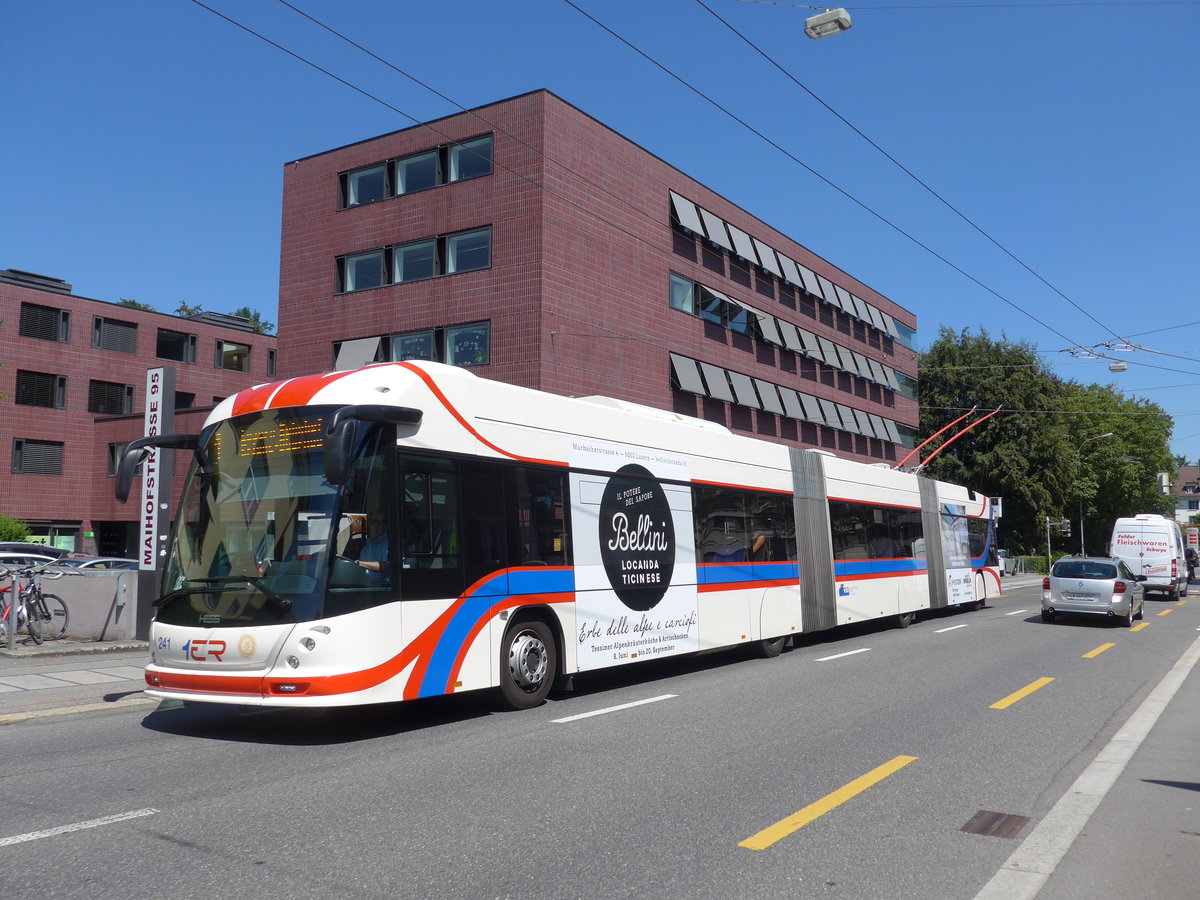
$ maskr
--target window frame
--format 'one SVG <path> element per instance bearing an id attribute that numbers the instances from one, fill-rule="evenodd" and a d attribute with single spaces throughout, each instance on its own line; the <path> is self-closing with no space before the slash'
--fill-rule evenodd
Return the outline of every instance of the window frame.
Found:
<path id="1" fill-rule="evenodd" d="M 46 373 L 29 370 L 18 369 L 16 375 L 13 401 L 15 405 L 19 405 L 45 409 L 66 409 L 67 376 L 54 373 Z M 27 383 L 24 388 L 28 391 L 30 387 L 36 387 L 42 391 L 48 391 L 51 396 L 51 404 L 33 403 L 22 400 L 22 376 L 38 378 L 47 380 L 33 385 Z"/>

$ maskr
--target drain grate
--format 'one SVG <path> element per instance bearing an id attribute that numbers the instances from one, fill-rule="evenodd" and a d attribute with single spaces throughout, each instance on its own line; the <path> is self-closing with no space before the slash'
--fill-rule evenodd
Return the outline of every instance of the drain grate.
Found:
<path id="1" fill-rule="evenodd" d="M 1029 817 L 1006 814 L 984 810 L 980 810 L 960 830 L 964 832 L 1011 839 L 1016 837 L 1029 821 Z"/>

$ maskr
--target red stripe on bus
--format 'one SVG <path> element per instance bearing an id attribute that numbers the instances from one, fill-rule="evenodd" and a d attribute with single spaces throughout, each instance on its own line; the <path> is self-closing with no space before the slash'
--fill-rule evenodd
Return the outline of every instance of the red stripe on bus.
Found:
<path id="1" fill-rule="evenodd" d="M 429 374 L 409 363 L 397 363 L 414 373 L 422 380 L 451 416 L 470 434 L 487 447 L 504 456 L 517 460 L 530 463 L 566 467 L 565 462 L 525 457 L 505 450 L 490 441 L 477 431 L 457 410 L 437 385 Z"/>
<path id="2" fill-rule="evenodd" d="M 765 580 L 697 585 L 697 593 L 704 593 L 757 588 L 782 587 L 791 587 L 798 586 L 799 582 L 793 579 L 780 579 L 778 580 Z"/>

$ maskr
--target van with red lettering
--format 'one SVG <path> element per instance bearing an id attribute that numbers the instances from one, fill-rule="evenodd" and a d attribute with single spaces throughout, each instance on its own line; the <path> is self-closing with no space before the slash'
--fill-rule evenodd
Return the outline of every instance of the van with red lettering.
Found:
<path id="1" fill-rule="evenodd" d="M 1187 595 L 1188 583 L 1187 569 L 1182 535 L 1178 522 L 1160 515 L 1142 514 L 1117 519 L 1114 525 L 1109 549 L 1110 555 L 1125 562 L 1135 575 L 1146 575 L 1145 591 L 1159 591 L 1173 600 Z"/>

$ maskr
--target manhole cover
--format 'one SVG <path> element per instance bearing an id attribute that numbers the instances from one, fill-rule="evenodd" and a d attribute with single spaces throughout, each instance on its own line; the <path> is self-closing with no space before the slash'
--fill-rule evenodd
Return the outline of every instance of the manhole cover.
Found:
<path id="1" fill-rule="evenodd" d="M 960 830 L 965 832 L 1011 839 L 1016 837 L 1031 819 L 1027 817 L 982 810 L 976 814 Z"/>

